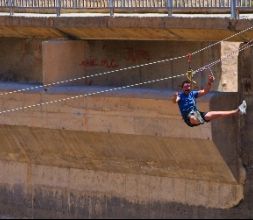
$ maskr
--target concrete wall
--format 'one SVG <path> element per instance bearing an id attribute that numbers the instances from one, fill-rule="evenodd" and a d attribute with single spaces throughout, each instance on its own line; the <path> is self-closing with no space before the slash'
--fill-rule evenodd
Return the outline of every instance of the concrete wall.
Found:
<path id="1" fill-rule="evenodd" d="M 33 39 L 8 38 L 7 38 L 0 38 L 0 81 L 31 82 L 42 82 L 42 49 L 41 40 Z"/>
<path id="2" fill-rule="evenodd" d="M 45 84 L 77 77 L 84 76 L 111 71 L 117 69 L 151 62 L 184 55 L 209 45 L 207 43 L 199 42 L 182 42 L 178 43 L 174 42 L 144 41 L 81 41 L 55 40 L 49 41 L 5 38 L 1 38 L 0 43 L 0 62 L 1 76 L 0 80 L 4 81 L 25 82 L 42 82 Z M 118 72 L 104 76 L 96 77 L 84 80 L 80 80 L 73 83 L 81 85 L 118 86 L 127 85 L 164 77 L 185 73 L 188 69 L 187 58 L 162 63 L 136 69 Z M 221 54 L 221 47 L 217 46 L 211 50 L 208 50 L 193 57 L 192 64 L 192 68 L 195 69 L 218 59 Z M 147 85 L 146 87 L 157 88 L 172 88 L 177 89 L 183 79 L 174 79 L 159 83 Z M 219 80 L 221 76 L 221 65 L 219 64 L 213 69 L 216 74 L 217 82 L 213 89 L 219 89 Z M 204 85 L 207 78 L 207 74 L 197 74 L 196 79 L 200 87 Z"/>
<path id="3" fill-rule="evenodd" d="M 105 72 L 126 67 L 138 65 L 175 57 L 181 56 L 197 50 L 208 45 L 207 43 L 199 42 L 185 42 L 175 43 L 177 42 L 143 41 L 49 41 L 43 43 L 43 82 L 48 83 L 82 76 L 86 76 Z M 188 69 L 187 59 L 183 58 L 175 61 L 161 63 L 131 70 L 112 73 L 105 76 L 91 78 L 79 81 L 79 84 L 97 86 L 122 86 L 141 82 L 185 73 Z M 192 62 L 192 68 L 196 69 L 215 60 L 219 59 L 221 52 L 221 48 L 219 45 L 211 50 L 207 50 L 194 56 Z M 170 88 L 177 89 L 183 79 L 175 79 L 145 86 L 151 88 Z M 196 80 L 199 84 L 199 88 L 206 83 L 208 73 L 196 75 Z M 221 75 L 221 65 L 219 64 L 213 69 L 216 74 L 217 82 L 213 89 L 218 89 L 219 80 Z"/>
<path id="4" fill-rule="evenodd" d="M 49 41 L 5 38 L 1 38 L 0 42 L 1 50 L 0 55 L 1 81 L 24 82 L 40 82 L 45 84 L 68 79 L 87 76 L 93 74 L 102 73 L 126 67 L 153 62 L 173 57 L 184 55 L 209 45 L 203 42 L 180 42 L 180 48 L 176 42 L 140 41 L 78 41 L 56 40 Z M 166 62 L 135 69 L 113 73 L 103 76 L 80 80 L 70 83 L 71 84 L 87 85 L 92 86 L 96 85 L 109 86 L 121 86 L 183 73 L 188 69 L 188 64 L 186 59 L 180 59 L 172 62 Z M 213 68 L 216 79 L 214 90 L 233 92 L 237 91 L 237 63 L 236 58 L 232 58 L 221 63 Z M 222 43 L 222 44 L 193 57 L 192 68 L 195 69 L 216 60 L 220 57 L 230 53 L 238 47 L 238 43 Z M 146 87 L 157 88 L 172 88 L 177 89 L 181 83 L 182 79 L 175 79 L 159 83 L 147 85 Z M 200 88 L 205 84 L 207 76 L 207 72 L 196 75 L 196 80 Z M 234 82 L 232 86 L 230 82 Z"/>
<path id="5" fill-rule="evenodd" d="M 56 40 L 54 41 L 46 41 L 42 42 L 42 53 L 43 61 L 42 65 L 43 73 L 43 83 L 46 84 L 54 82 L 68 79 L 83 76 L 83 70 L 80 64 L 83 59 L 84 61 L 84 55 L 89 56 L 88 52 L 86 51 L 84 45 L 87 44 L 83 41 L 74 41 Z M 84 81 L 78 81 L 79 84 L 84 84 Z"/>
<path id="6" fill-rule="evenodd" d="M 143 212 L 153 206 L 157 207 L 166 206 L 171 203 L 191 206 L 212 207 L 224 209 L 237 205 L 243 198 L 243 187 L 244 183 L 243 172 L 237 153 L 237 118 L 233 118 L 192 129 L 184 124 L 178 112 L 177 106 L 167 99 L 173 93 L 166 90 L 142 89 L 133 90 L 82 99 L 10 114 L 0 116 L 1 126 L 0 133 L 2 142 L 0 155 L 2 171 L 9 171 L 1 173 L 1 191 L 8 203 L 3 202 L 2 213 L 7 213 L 8 207 L 15 207 L 15 214 L 19 216 L 22 211 L 30 217 L 60 216 L 64 215 L 75 217 L 92 217 L 121 216 L 115 205 L 125 205 L 123 215 L 127 217 L 139 216 L 138 210 L 128 211 L 134 207 L 139 207 Z M 67 97 L 84 92 L 81 87 L 64 87 L 51 90 L 25 94 L 15 94 L 1 98 L 3 110 L 18 106 L 26 106 L 33 103 Z M 211 109 L 216 110 L 221 106 L 220 100 L 230 108 L 235 108 L 236 104 L 234 99 L 236 94 L 213 94 L 199 101 L 200 108 L 206 111 Z M 154 208 L 154 212 L 143 216 L 169 216 L 170 211 L 164 210 L 162 214 Z M 219 128 L 225 129 L 223 133 Z"/>
<path id="7" fill-rule="evenodd" d="M 222 57 L 226 57 L 226 55 L 232 53 L 230 52 L 235 52 L 234 56 L 230 59 L 222 60 L 221 65 L 222 72 L 221 77 L 219 83 L 219 91 L 230 92 L 238 92 L 238 56 L 239 52 L 237 51 L 240 47 L 240 43 L 234 42 L 222 42 L 221 45 L 221 55 Z"/>
<path id="8" fill-rule="evenodd" d="M 0 213 L 22 217 L 77 217 L 81 218 L 104 217 L 207 217 L 225 217 L 252 216 L 250 198 L 252 194 L 251 169 L 247 167 L 247 179 L 245 183 L 245 171 L 242 165 L 238 118 L 232 118 L 210 123 L 194 129 L 189 128 L 183 123 L 176 106 L 167 99 L 173 94 L 171 90 L 155 90 L 153 85 L 151 89 L 134 89 L 124 92 L 103 95 L 35 108 L 30 111 L 21 111 L 0 116 L 0 134 L 1 138 L 0 151 L 0 188 L 1 198 Z M 109 70 L 117 65 L 136 64 L 147 61 L 150 53 L 151 59 L 164 58 L 170 51 L 170 57 L 207 45 L 202 43 L 180 43 L 183 49 L 179 51 L 177 43 L 157 42 L 77 42 L 51 41 L 43 43 L 43 61 L 42 68 L 43 76 L 48 82 L 69 77 L 69 70 L 74 70 L 71 75 L 75 76 L 79 74 Z M 0 97 L 1 110 L 5 110 L 90 92 L 102 88 L 94 85 L 108 85 L 113 86 L 122 85 L 122 78 L 129 83 L 149 77 L 158 78 L 164 76 L 162 70 L 187 69 L 187 63 L 183 66 L 177 63 L 159 65 L 148 72 L 144 69 L 139 70 L 136 74 L 129 71 L 122 76 L 111 79 L 106 77 L 96 81 L 87 81 L 82 83 L 93 87 L 71 86 L 26 93 L 15 94 Z M 238 94 L 213 93 L 200 101 L 200 108 L 205 111 L 214 110 L 225 110 L 235 108 L 239 103 Z M 203 59 L 211 60 L 220 55 L 220 49 L 215 49 L 204 56 L 200 55 L 194 65 L 202 65 Z M 20 89 L 22 85 L 3 83 L 1 91 Z M 177 88 L 178 81 L 160 84 L 160 88 Z M 216 88 L 219 84 L 219 74 L 217 74 Z M 205 82 L 205 78 L 198 78 L 199 82 Z M 242 60 L 250 60 L 249 55 Z M 245 202 L 239 202 L 245 198 Z"/>
<path id="9" fill-rule="evenodd" d="M 241 152 L 244 159 L 244 165 L 250 169 L 253 167 L 253 152 L 252 148 L 253 142 L 253 138 L 251 126 L 252 126 L 252 121 L 253 115 L 252 115 L 253 93 L 253 89 L 252 85 L 253 83 L 252 79 L 253 71 L 253 65 L 252 60 L 253 56 L 253 52 L 252 48 L 250 48 L 241 53 L 239 57 L 239 68 L 240 72 L 239 79 L 239 87 L 240 91 L 241 99 L 245 99 L 248 103 L 248 113 L 246 117 L 241 121 L 242 129 L 241 127 L 242 143 L 242 152 Z"/>

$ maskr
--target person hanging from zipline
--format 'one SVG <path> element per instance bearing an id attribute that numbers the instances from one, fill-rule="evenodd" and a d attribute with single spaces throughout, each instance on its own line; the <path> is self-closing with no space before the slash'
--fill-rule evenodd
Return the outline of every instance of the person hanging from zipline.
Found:
<path id="1" fill-rule="evenodd" d="M 229 117 L 229 116 L 242 115 L 246 114 L 247 106 L 245 99 L 240 106 L 236 109 L 228 111 L 218 111 L 202 112 L 198 110 L 196 102 L 196 99 L 209 93 L 210 90 L 215 79 L 211 71 L 208 77 L 208 82 L 205 88 L 201 90 L 192 90 L 192 81 L 188 80 L 185 80 L 182 84 L 182 91 L 178 93 L 178 92 L 174 95 L 173 100 L 176 104 L 177 102 L 183 119 L 188 126 L 193 127 L 198 126 L 205 123 L 205 122 L 209 122 L 215 119 Z"/>

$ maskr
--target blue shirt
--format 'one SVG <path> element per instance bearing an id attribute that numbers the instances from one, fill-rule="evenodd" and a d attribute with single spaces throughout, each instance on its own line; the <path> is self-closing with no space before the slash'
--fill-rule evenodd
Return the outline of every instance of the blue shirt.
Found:
<path id="1" fill-rule="evenodd" d="M 187 96 L 185 93 L 179 93 L 180 101 L 178 103 L 181 113 L 183 117 L 187 116 L 192 110 L 197 110 L 196 103 L 196 98 L 198 98 L 198 91 L 194 90 L 195 91 L 191 91 Z"/>

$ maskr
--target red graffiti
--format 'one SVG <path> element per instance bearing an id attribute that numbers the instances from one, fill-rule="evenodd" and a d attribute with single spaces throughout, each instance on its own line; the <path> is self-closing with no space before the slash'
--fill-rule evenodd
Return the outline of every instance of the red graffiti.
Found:
<path id="1" fill-rule="evenodd" d="M 84 60 L 83 60 L 80 65 L 86 67 L 91 67 L 98 66 L 98 64 L 97 59 L 93 58 L 89 58 Z"/>
<path id="2" fill-rule="evenodd" d="M 147 61 L 150 61 L 150 55 L 148 51 L 140 49 L 136 49 L 128 47 L 126 49 L 127 53 L 126 60 L 132 62 L 138 62 L 143 60 L 143 59 Z"/>
<path id="3" fill-rule="evenodd" d="M 143 49 L 138 49 L 131 47 L 126 47 L 125 49 L 124 47 L 125 52 L 123 56 L 122 54 L 122 59 L 123 61 L 127 61 L 129 63 L 139 63 L 144 61 L 149 62 L 150 62 L 151 59 L 150 54 L 149 52 Z M 115 68 L 119 68 L 120 65 L 118 64 L 114 58 L 102 58 L 88 57 L 79 64 L 85 68 L 96 67 L 101 67 L 110 69 Z M 103 50 L 107 49 L 105 45 L 103 45 Z"/>
<path id="4" fill-rule="evenodd" d="M 100 64 L 102 65 L 100 66 L 103 66 L 107 68 L 118 68 L 119 66 L 115 61 L 114 59 L 109 60 L 107 59 L 102 59 Z"/>
<path id="5" fill-rule="evenodd" d="M 88 58 L 83 61 L 82 61 L 80 65 L 84 67 L 99 67 L 114 68 L 118 68 L 119 66 L 114 59 L 102 59 L 92 58 Z"/>

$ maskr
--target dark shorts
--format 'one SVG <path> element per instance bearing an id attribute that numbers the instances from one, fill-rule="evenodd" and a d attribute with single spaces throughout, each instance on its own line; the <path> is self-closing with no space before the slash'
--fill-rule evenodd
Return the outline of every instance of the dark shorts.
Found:
<path id="1" fill-rule="evenodd" d="M 184 114 L 183 118 L 186 124 L 191 127 L 199 126 L 201 123 L 197 125 L 192 124 L 190 121 L 189 114 L 191 113 L 189 113 L 185 115 Z M 203 112 L 196 110 L 193 111 L 198 111 L 200 114 L 204 122 L 209 122 L 209 121 L 205 119 L 205 114 L 206 116 L 207 112 Z"/>

